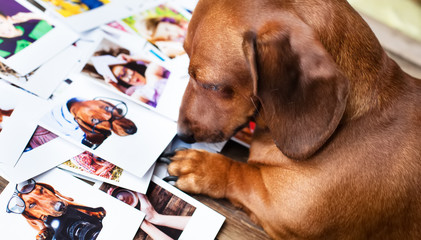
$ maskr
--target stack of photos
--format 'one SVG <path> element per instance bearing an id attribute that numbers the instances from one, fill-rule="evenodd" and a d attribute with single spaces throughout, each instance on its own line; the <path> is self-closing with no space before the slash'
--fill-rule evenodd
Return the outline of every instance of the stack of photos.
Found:
<path id="1" fill-rule="evenodd" d="M 220 151 L 225 143 L 185 145 L 176 137 L 178 114 L 183 95 L 189 80 L 188 69 L 189 59 L 182 46 L 196 0 L 171 1 L 159 0 L 138 1 L 134 0 L 0 0 L 0 153 L 0 177 L 9 183 L 3 191 L 0 185 L 0 223 L 11 227 L 0 230 L 0 239 L 214 239 L 224 221 L 224 217 L 154 175 L 159 171 L 157 161 L 161 155 L 179 146 L 200 148 L 215 152 Z"/>

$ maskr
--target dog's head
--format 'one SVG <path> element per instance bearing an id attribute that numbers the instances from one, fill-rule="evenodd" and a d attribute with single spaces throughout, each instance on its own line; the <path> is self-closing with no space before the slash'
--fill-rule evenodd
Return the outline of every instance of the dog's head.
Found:
<path id="1" fill-rule="evenodd" d="M 67 108 L 86 135 L 86 140 L 93 144 L 100 144 L 113 132 L 120 136 L 125 136 L 134 134 L 138 131 L 136 125 L 129 119 L 125 118 L 127 108 L 123 102 L 119 102 L 120 107 L 104 100 L 87 100 L 85 101 L 74 98 L 67 101 Z"/>
<path id="2" fill-rule="evenodd" d="M 48 216 L 55 216 L 53 217 L 61 216 L 66 210 L 68 205 L 68 201 L 73 201 L 73 199 L 63 196 L 57 193 L 53 187 L 47 184 L 41 183 L 36 183 L 34 188 L 31 192 L 27 193 L 19 193 L 18 195 L 25 203 L 25 210 L 22 215 L 31 219 L 43 219 Z"/>
<path id="3" fill-rule="evenodd" d="M 184 46 L 190 58 L 189 72 L 190 79 L 182 101 L 178 124 L 178 135 L 186 141 L 222 141 L 231 136 L 256 113 L 262 117 L 279 149 L 288 157 L 296 159 L 305 159 L 315 153 L 335 131 L 344 113 L 348 96 L 349 82 L 321 42 L 315 31 L 290 9 L 289 4 L 294 1 L 230 1 L 209 1 L 203 0 L 198 3 L 190 23 Z"/>

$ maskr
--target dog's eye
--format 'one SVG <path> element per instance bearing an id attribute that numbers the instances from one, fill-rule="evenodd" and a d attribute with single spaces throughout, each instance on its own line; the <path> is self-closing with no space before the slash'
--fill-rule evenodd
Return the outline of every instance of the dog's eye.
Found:
<path id="1" fill-rule="evenodd" d="M 31 205 L 30 203 L 28 207 L 31 208 L 35 207 L 36 204 L 35 203 L 31 203 Z"/>
<path id="2" fill-rule="evenodd" d="M 219 91 L 220 89 L 221 88 L 217 85 L 213 84 L 202 84 L 202 87 L 207 90 L 214 91 Z"/>

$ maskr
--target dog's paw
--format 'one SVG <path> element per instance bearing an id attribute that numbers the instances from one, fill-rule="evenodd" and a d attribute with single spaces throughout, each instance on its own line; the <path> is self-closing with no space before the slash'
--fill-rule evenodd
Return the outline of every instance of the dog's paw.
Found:
<path id="1" fill-rule="evenodd" d="M 229 175 L 229 171 L 233 162 L 234 161 L 220 154 L 207 152 L 202 150 L 185 149 L 176 152 L 171 158 L 170 156 L 171 162 L 168 167 L 168 171 L 171 176 L 176 176 L 176 181 L 175 185 L 182 190 L 188 192 L 196 194 L 205 194 L 215 198 L 224 198 L 225 196 Z"/>
<path id="2" fill-rule="evenodd" d="M 53 232 L 54 231 L 48 228 L 45 228 L 41 230 L 36 237 L 37 240 L 47 240 L 52 239 Z"/>

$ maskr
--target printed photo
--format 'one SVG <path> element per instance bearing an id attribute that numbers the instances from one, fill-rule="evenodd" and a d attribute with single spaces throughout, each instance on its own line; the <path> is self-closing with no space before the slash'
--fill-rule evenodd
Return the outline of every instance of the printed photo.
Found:
<path id="1" fill-rule="evenodd" d="M 25 149 L 15 163 L 4 165 L 0 164 L 0 169 L 4 178 L 11 182 L 20 182 L 38 175 L 53 168 L 67 160 L 71 157 L 81 153 L 82 149 L 60 138 L 55 134 L 40 126 L 37 126 L 36 130 L 27 144 Z"/>
<path id="2" fill-rule="evenodd" d="M 4 79 L 44 99 L 48 99 L 49 97 L 57 87 L 67 76 L 76 64 L 80 58 L 78 50 L 75 46 L 70 45 L 59 53 L 43 64 L 35 70 L 25 75 L 21 75 L 11 68 L 0 62 L 0 78 Z"/>
<path id="3" fill-rule="evenodd" d="M 145 219 L 141 225 L 134 239 L 138 240 L 155 239 L 165 240 L 178 239 L 214 239 L 225 218 L 199 202 L 158 178 L 154 176 L 145 195 L 119 187 L 104 183 L 95 185 L 101 190 L 114 197 L 139 210 L 146 214 Z"/>
<path id="4" fill-rule="evenodd" d="M 112 134 L 123 137 L 135 134 L 137 131 L 137 126 L 133 121 L 126 117 L 128 110 L 127 104 L 123 101 L 106 97 L 100 97 L 98 96 L 90 99 L 75 97 L 70 98 L 61 105 L 53 109 L 51 114 L 58 126 L 62 127 L 64 132 L 69 136 L 88 147 L 95 149 L 99 146 Z"/>
<path id="5" fill-rule="evenodd" d="M 77 32 L 82 33 L 113 21 L 130 15 L 130 9 L 128 5 L 129 0 L 55 0 L 32 0 L 46 9 L 45 13 L 60 20 L 61 21 Z"/>
<path id="6" fill-rule="evenodd" d="M 3 192 L 0 201 L 0 220 L 9 222 L 8 228 L 0 231 L 0 239 L 81 239 L 85 240 L 102 239 L 132 239 L 145 215 L 139 212 L 95 189 L 91 186 L 58 169 L 54 169 L 44 174 L 17 184 L 9 184 Z M 123 216 L 126 221 L 120 221 Z"/>
<path id="7" fill-rule="evenodd" d="M 104 183 L 99 189 L 116 198 L 145 213 L 146 214 L 145 219 L 134 239 L 138 240 L 155 239 L 159 239 L 163 240 L 168 239 L 178 239 L 191 218 L 196 208 L 152 182 L 151 183 L 146 195 L 135 192 L 129 190 Z"/>
<path id="8" fill-rule="evenodd" d="M 154 108 L 156 107 L 167 85 L 171 72 L 163 66 L 158 61 L 152 60 L 147 52 L 135 53 L 124 47 L 110 40 L 110 38 L 104 38 L 100 43 L 93 55 L 85 66 L 82 72 L 108 86 L 109 88 L 129 96 L 136 101 L 147 105 Z"/>
<path id="9" fill-rule="evenodd" d="M 174 58 L 181 55 L 186 54 L 183 48 L 183 44 L 186 34 L 190 16 L 188 12 L 181 13 L 181 10 L 169 4 L 162 4 L 160 5 L 149 9 L 123 19 L 122 21 L 132 30 L 156 46 L 167 56 L 170 58 Z"/>
<path id="10" fill-rule="evenodd" d="M 90 181 L 98 181 L 105 182 L 123 187 L 135 191 L 142 193 L 146 193 L 150 181 L 152 177 L 154 166 L 142 177 L 137 177 L 116 165 L 101 158 L 88 151 L 84 151 L 61 164 L 58 167 L 69 172 L 75 176 Z"/>
<path id="11" fill-rule="evenodd" d="M 47 3 L 57 12 L 64 17 L 67 17 L 75 15 L 95 9 L 100 7 L 110 2 L 110 0 L 76 0 L 78 1 L 70 0 L 64 0 L 60 1 L 52 0 L 42 0 Z"/>
<path id="12" fill-rule="evenodd" d="M 0 56 L 6 59 L 19 52 L 44 36 L 48 32 L 52 30 L 54 26 L 47 22 L 41 14 L 32 12 L 14 0 L 0 0 Z"/>
<path id="13" fill-rule="evenodd" d="M 36 148 L 58 137 L 57 135 L 44 128 L 40 126 L 37 126 L 33 135 L 32 136 L 25 149 L 25 152 L 27 152 L 31 151 Z"/>
<path id="14" fill-rule="evenodd" d="M 8 83 L 0 79 L 0 152 L 2 152 L 2 156 L 0 159 L 0 164 L 10 165 L 14 165 L 24 150 L 29 140 L 32 136 L 36 128 L 36 119 L 38 112 L 42 112 L 44 108 L 42 106 L 44 102 L 31 94 Z"/>
<path id="15" fill-rule="evenodd" d="M 40 125 L 61 137 L 94 154 L 126 170 L 139 177 L 143 177 L 175 135 L 176 131 L 176 123 L 157 114 L 133 102 L 127 100 L 104 88 L 99 87 L 96 82 L 88 81 L 80 75 L 75 75 L 71 84 L 56 97 L 52 103 L 51 110 L 46 112 L 39 122 Z"/>
<path id="16" fill-rule="evenodd" d="M 104 178 L 119 182 L 121 174 L 122 174 L 124 170 L 111 163 L 87 151 L 85 151 L 78 155 L 63 163 L 63 165 L 84 172 Z"/>
<path id="17" fill-rule="evenodd" d="M 0 0 L 0 62 L 12 69 L 21 76 L 29 74 L 67 47 L 79 38 L 78 34 L 59 23 L 54 19 L 48 16 L 25 0 Z M 2 67 L 2 72 L 5 73 L 6 69 Z"/>

